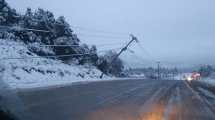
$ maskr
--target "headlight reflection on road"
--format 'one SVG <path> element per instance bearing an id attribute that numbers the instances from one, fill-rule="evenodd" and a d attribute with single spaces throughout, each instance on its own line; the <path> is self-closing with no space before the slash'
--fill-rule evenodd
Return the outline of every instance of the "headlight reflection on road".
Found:
<path id="1" fill-rule="evenodd" d="M 154 107 L 150 110 L 147 112 L 144 110 L 144 114 L 143 112 L 140 118 L 140 120 L 163 120 L 164 113 L 164 109 L 165 110 L 163 105 L 154 105 Z"/>
<path id="2" fill-rule="evenodd" d="M 134 108 L 133 106 L 131 107 L 126 105 L 124 106 L 114 106 L 110 107 L 97 110 L 93 112 L 86 116 L 85 120 L 140 120 L 136 118 L 138 118 L 138 115 L 136 109 L 132 109 Z"/>
<path id="3" fill-rule="evenodd" d="M 87 116 L 86 120 L 164 120 L 168 119 L 169 120 L 175 120 L 174 118 L 176 117 L 177 111 L 176 107 L 173 107 L 168 115 L 166 119 L 165 118 L 166 117 L 165 115 L 166 109 L 165 105 L 161 104 L 155 104 L 157 105 L 153 105 L 149 108 L 140 108 L 144 110 L 136 109 L 134 109 L 139 107 L 129 107 L 125 106 L 121 107 L 115 107 L 117 106 L 107 109 L 108 108 L 98 110 L 94 112 L 93 112 Z"/>
<path id="4" fill-rule="evenodd" d="M 165 105 L 165 103 L 159 103 L 161 104 L 156 104 L 152 105 L 148 111 L 144 110 L 143 111 L 141 114 L 140 119 L 137 120 L 175 120 L 179 119 L 176 117 L 178 117 L 177 113 L 178 115 L 179 111 L 178 105 L 174 104 L 171 104 L 169 109 L 169 105 Z M 145 109 L 147 108 L 142 108 Z"/>
<path id="5" fill-rule="evenodd" d="M 186 78 L 187 80 L 188 81 L 192 81 L 193 80 L 192 77 L 191 78 L 190 76 Z"/>

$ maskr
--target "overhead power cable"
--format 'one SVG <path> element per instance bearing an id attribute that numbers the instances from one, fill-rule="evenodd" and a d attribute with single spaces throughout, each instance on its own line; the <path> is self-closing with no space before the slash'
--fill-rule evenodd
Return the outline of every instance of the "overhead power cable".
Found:
<path id="1" fill-rule="evenodd" d="M 101 35 L 96 34 L 92 34 L 78 33 L 74 33 L 77 34 L 80 38 L 80 36 L 85 37 L 89 37 L 98 38 L 111 39 L 126 39 L 130 36 L 126 37 L 121 37 L 123 36 L 119 37 L 121 36 L 106 35 L 103 35 L 99 34 Z"/>
<path id="2" fill-rule="evenodd" d="M 45 58 L 55 58 L 68 57 L 84 56 L 87 55 L 96 55 L 91 53 L 86 53 L 84 54 L 73 54 L 63 55 L 59 55 L 45 56 L 38 56 L 32 57 L 34 56 L 30 57 L 14 57 L 0 58 L 0 60 L 4 60 L 17 59 L 32 59 Z"/>
<path id="3" fill-rule="evenodd" d="M 157 60 L 155 60 L 154 56 L 151 55 L 142 45 L 143 44 L 138 43 L 139 48 L 141 48 L 141 50 L 145 52 L 151 59 L 152 61 L 157 62 Z"/>
<path id="4" fill-rule="evenodd" d="M 120 36 L 118 35 L 123 36 L 128 36 L 129 34 L 130 33 L 117 32 L 102 30 L 96 29 L 83 27 L 79 26 L 70 26 L 74 29 L 81 30 L 88 32 L 89 32 L 93 33 L 92 32 L 97 33 L 108 34 L 117 35 Z"/>
<path id="5" fill-rule="evenodd" d="M 80 47 L 80 45 L 47 45 L 35 44 L 31 44 L 34 45 L 35 45 L 43 47 Z M 0 46 L 14 46 L 12 47 L 17 46 L 25 46 L 22 44 L 0 44 Z M 32 45 L 27 45 L 27 46 L 31 46 Z"/>
<path id="6" fill-rule="evenodd" d="M 50 33 L 51 31 L 44 30 L 34 29 L 28 28 L 24 28 L 17 26 L 6 26 L 0 25 L 0 29 L 7 30 L 11 30 L 24 31 L 32 31 L 39 32 Z"/>
<path id="7" fill-rule="evenodd" d="M 33 46 L 34 45 L 42 47 L 81 47 L 81 45 L 53 45 L 39 44 L 28 44 L 30 45 L 27 44 L 26 46 Z M 112 43 L 110 44 L 98 44 L 94 46 L 99 47 L 113 46 L 117 46 L 125 43 Z M 14 47 L 19 46 L 24 46 L 26 45 L 24 44 L 0 44 L 0 46 L 4 46 L 11 47 L 9 46 L 13 47 L 16 46 Z"/>
<path id="8" fill-rule="evenodd" d="M 165 61 L 163 60 L 161 61 L 161 60 L 158 61 L 158 60 L 155 59 L 155 57 L 149 53 L 148 51 L 145 49 L 145 47 L 144 47 L 139 43 L 138 45 L 139 45 L 139 46 L 155 63 L 158 63 L 159 62 L 159 64 L 164 63 L 164 64 L 176 64 L 175 62 Z M 177 64 L 178 64 L 178 63 Z"/>
<path id="9" fill-rule="evenodd" d="M 96 34 L 92 34 L 78 33 L 74 33 L 78 35 L 78 36 L 87 37 L 97 38 L 110 39 L 127 39 L 127 37 L 123 36 L 125 37 L 113 35 L 106 35 L 98 34 L 100 35 Z M 6 26 L 0 25 L 0 31 L 1 29 L 6 30 L 10 30 L 25 31 L 33 31 L 38 32 L 51 33 L 51 31 L 45 30 L 36 29 L 28 28 L 24 28 L 17 26 Z"/>
<path id="10" fill-rule="evenodd" d="M 101 50 L 96 53 L 102 53 L 110 51 L 114 51 L 122 49 L 122 47 L 118 47 L 120 48 L 116 48 L 107 50 Z"/>
<path id="11" fill-rule="evenodd" d="M 96 55 L 92 53 L 85 53 L 83 54 L 74 54 L 62 55 L 58 55 L 44 56 L 39 56 L 25 57 L 10 57 L 0 58 L 0 60 L 10 60 L 13 59 L 11 60 L 15 59 L 13 60 L 18 59 L 31 59 L 46 58 L 54 58 L 69 57 L 83 56 L 92 55 Z M 118 50 L 122 48 L 115 48 L 117 49 L 103 50 L 99 51 L 96 53 L 107 52 L 111 50 Z"/>
<path id="12" fill-rule="evenodd" d="M 123 36 L 125 37 L 120 36 L 106 35 L 91 34 L 79 33 L 74 33 L 78 35 L 78 36 L 87 37 L 97 38 L 110 39 L 127 39 L 127 37 Z M 51 33 L 51 31 L 45 30 L 35 29 L 27 28 L 23 28 L 18 26 L 12 27 L 14 26 L 4 26 L 0 25 L 0 31 L 1 29 L 6 30 L 10 30 L 25 31 L 33 31 L 38 32 Z"/>
<path id="13" fill-rule="evenodd" d="M 96 33 L 94 32 L 99 33 L 108 34 L 126 36 L 124 35 L 128 36 L 130 34 L 123 32 L 116 32 L 103 30 L 91 28 L 88 28 L 80 26 L 74 25 L 70 25 L 70 27 L 74 29 L 81 30 L 89 32 L 93 33 L 92 32 Z M 43 20 L 32 19 L 33 21 L 38 22 L 48 22 Z M 56 20 L 54 24 L 62 26 L 65 26 L 65 24 L 58 23 Z"/>
<path id="14" fill-rule="evenodd" d="M 129 52 L 137 58 L 143 61 L 146 61 L 146 59 L 141 56 L 140 56 L 135 53 L 136 52 L 130 49 L 128 49 Z"/>

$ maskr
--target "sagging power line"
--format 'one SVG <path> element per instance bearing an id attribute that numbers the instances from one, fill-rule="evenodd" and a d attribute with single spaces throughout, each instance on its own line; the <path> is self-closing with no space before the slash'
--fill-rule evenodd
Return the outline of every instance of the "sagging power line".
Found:
<path id="1" fill-rule="evenodd" d="M 80 38 L 80 36 L 85 37 L 89 37 L 98 38 L 111 39 L 125 39 L 129 37 L 127 37 L 123 36 L 125 37 L 120 36 L 106 35 L 99 34 L 101 35 L 96 34 L 92 34 L 78 33 L 74 33 L 77 34 Z"/>
<path id="2" fill-rule="evenodd" d="M 24 44 L 0 44 L 0 46 L 15 47 L 20 47 L 18 46 L 22 47 L 26 45 L 27 47 L 31 46 L 29 47 L 36 45 L 36 46 L 45 47 L 81 47 L 82 43 L 81 45 L 54 45 L 40 44 L 26 44 L 28 45 Z M 99 47 L 105 47 L 108 46 L 106 47 L 113 46 L 118 46 L 122 44 L 125 44 L 123 43 L 114 43 L 110 44 L 98 44 L 94 46 L 101 48 Z"/>
<path id="3" fill-rule="evenodd" d="M 111 60 L 110 64 L 111 64 L 116 60 L 117 60 L 120 55 L 125 51 L 126 51 L 131 43 L 135 41 L 136 42 L 138 42 L 137 36 L 136 38 L 135 36 L 131 34 L 130 37 L 131 35 L 131 39 L 127 45 L 121 49 L 119 53 Z M 103 71 L 100 77 L 101 78 L 103 78 L 104 74 L 104 73 Z"/>
<path id="4" fill-rule="evenodd" d="M 55 58 L 68 57 L 72 57 L 83 56 L 90 55 L 94 55 L 96 54 L 89 53 L 86 53 L 82 54 L 74 54 L 62 55 L 58 55 L 44 56 L 39 56 L 25 57 L 10 57 L 0 58 L 0 60 L 6 60 L 15 59 L 13 60 L 18 59 L 32 59 L 47 58 Z"/>
<path id="5" fill-rule="evenodd" d="M 107 34 L 111 35 L 115 35 L 120 36 L 118 35 L 123 36 L 128 36 L 129 34 L 130 33 L 120 32 L 116 32 L 104 30 L 97 29 L 84 27 L 82 26 L 73 25 L 69 25 L 72 29 L 76 29 L 76 30 L 80 31 L 80 30 L 89 32 L 94 33 Z M 47 22 L 47 21 L 35 19 L 32 19 L 33 21 L 38 22 Z M 62 24 L 55 21 L 54 25 L 55 24 L 61 26 L 65 26 L 65 24 Z"/>
<path id="6" fill-rule="evenodd" d="M 35 44 L 31 44 L 26 46 L 30 46 L 35 45 L 37 46 L 44 47 L 80 47 L 80 45 L 49 45 Z M 16 47 L 21 46 L 21 47 L 24 45 L 20 44 L 0 44 L 0 46 L 5 46 L 10 47 L 8 46 L 14 47 L 15 46 Z"/>
<path id="7" fill-rule="evenodd" d="M 25 28 L 17 26 L 6 26 L 0 25 L 0 32 L 1 30 L 8 31 L 30 31 L 37 32 L 50 33 L 54 33 L 51 31 L 47 30 L 35 29 L 29 28 Z M 128 37 L 123 36 L 125 37 L 113 35 L 103 35 L 99 34 L 101 35 L 95 34 L 88 34 L 82 33 L 78 32 L 80 33 L 73 33 L 76 34 L 79 36 L 86 37 L 100 38 L 107 39 L 124 39 Z"/>
<path id="8" fill-rule="evenodd" d="M 42 30 L 37 29 L 25 28 L 17 26 L 6 26 L 0 25 L 0 30 L 9 30 L 22 31 L 31 31 L 40 32 L 49 33 L 52 31 Z"/>
<path id="9" fill-rule="evenodd" d="M 96 29 L 83 27 L 79 26 L 70 26 L 74 29 L 81 30 L 93 33 L 97 33 L 108 34 L 114 35 L 127 36 L 130 34 L 122 32 L 117 32 L 102 30 Z"/>
<path id="10" fill-rule="evenodd" d="M 96 53 L 98 53 L 107 52 L 111 50 L 116 51 L 114 50 L 118 50 L 121 48 L 116 48 L 114 49 L 104 50 L 98 51 L 95 53 L 89 53 L 75 54 L 69 54 L 65 55 L 67 54 L 59 55 L 53 55 L 49 56 L 51 55 L 47 56 L 39 56 L 25 57 L 10 57 L 0 58 L 0 60 L 12 60 L 15 59 L 13 60 L 18 59 L 31 59 L 46 58 L 55 58 L 68 57 L 72 57 L 85 56 L 92 55 L 96 55 Z"/>
<path id="11" fill-rule="evenodd" d="M 133 56 L 134 54 L 134 57 L 142 61 L 152 61 L 149 59 L 147 59 L 139 55 L 134 51 L 130 49 L 127 50 L 130 52 Z"/>
<path id="12" fill-rule="evenodd" d="M 111 33 L 112 35 L 105 35 L 91 34 L 75 33 L 76 34 L 79 36 L 96 37 L 106 39 L 124 39 L 128 37 L 120 37 L 119 38 L 118 33 L 117 33 L 113 35 L 114 34 L 113 33 L 105 31 L 97 31 L 95 32 L 102 33 L 109 33 L 107 34 Z M 10 57 L 1 59 L 1 60 L 14 59 L 34 59 L 47 57 L 48 58 L 56 58 L 65 57 L 80 56 L 91 55 L 93 54 L 86 53 L 84 54 L 79 54 L 63 55 L 56 55 L 50 56 L 28 57 Z M 15 27 L 9 26 L 0 26 L 0 29 L 7 30 L 14 30 L 21 31 L 19 30 L 28 31 L 43 32 L 48 33 L 52 33 L 52 31 L 42 30 L 33 29 L 17 27 L 16 25 Z M 126 51 L 130 44 L 134 41 L 138 42 L 137 41 L 137 38 L 135 36 L 131 35 L 130 35 L 132 39 L 125 47 L 123 47 L 113 60 L 112 59 L 111 63 L 115 61 L 121 54 L 122 52 Z M 35 44 L 35 45 L 43 47 L 80 47 L 80 45 L 41 45 Z M 104 73 L 102 73 L 101 78 L 102 78 Z M 123 34 L 127 36 L 129 34 L 125 33 L 127 34 Z M 13 46 L 17 46 L 19 45 L 15 45 Z M 102 45 L 105 46 L 107 45 Z M 32 45 L 34 45 L 33 43 Z M 113 45 L 115 45 L 114 43 Z M 3 44 L 2 46 L 4 46 Z M 21 44 L 20 46 L 22 46 Z"/>

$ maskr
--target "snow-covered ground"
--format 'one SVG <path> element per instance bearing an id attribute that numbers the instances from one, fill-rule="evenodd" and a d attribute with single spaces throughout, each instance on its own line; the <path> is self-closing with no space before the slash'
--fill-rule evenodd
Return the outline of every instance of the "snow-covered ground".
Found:
<path id="1" fill-rule="evenodd" d="M 142 74 L 135 74 L 129 75 L 129 77 L 134 78 L 141 78 L 145 79 L 146 77 L 144 73 L 140 73 Z"/>
<path id="2" fill-rule="evenodd" d="M 191 76 L 193 74 L 191 73 L 181 73 L 177 75 L 173 78 L 176 80 L 186 80 L 186 78 L 184 77 Z"/>
<path id="3" fill-rule="evenodd" d="M 215 86 L 215 79 L 213 78 L 207 77 L 209 78 L 202 78 L 201 81 L 204 82 L 211 84 Z"/>
<path id="4" fill-rule="evenodd" d="M 101 73 L 99 70 L 92 66 L 86 65 L 87 66 L 82 66 L 73 64 L 67 65 L 69 64 L 65 64 L 58 60 L 49 59 L 45 58 L 41 58 L 27 49 L 27 45 L 21 42 L 16 42 L 12 40 L 6 40 L 0 39 L 0 80 L 2 80 L 12 88 L 14 89 L 19 88 L 29 88 L 42 87 L 59 85 L 82 81 L 98 80 Z M 105 76 L 104 79 L 108 79 L 110 77 Z M 29 57 L 31 57 L 36 57 L 33 59 Z M 13 59 L 13 58 L 17 58 L 18 59 Z M 8 58 L 10 59 L 5 59 Z M 25 59 L 20 59 L 23 58 Z"/>
<path id="5" fill-rule="evenodd" d="M 215 72 L 214 72 L 207 78 L 201 79 L 204 81 L 211 84 L 215 85 Z"/>

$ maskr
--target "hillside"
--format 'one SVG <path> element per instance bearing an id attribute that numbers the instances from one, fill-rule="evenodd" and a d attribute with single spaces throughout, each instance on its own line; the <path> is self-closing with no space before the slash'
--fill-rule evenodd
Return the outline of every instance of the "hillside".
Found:
<path id="1" fill-rule="evenodd" d="M 0 39 L 0 54 L 1 54 L 0 58 L 1 76 L 1 80 L 3 80 L 7 83 L 9 83 L 10 87 L 15 88 L 25 88 L 38 87 L 54 85 L 65 84 L 80 81 L 85 81 L 95 79 L 99 79 L 99 77 L 101 73 L 96 67 L 88 65 L 84 65 L 66 64 L 59 60 L 54 60 L 46 58 L 39 57 L 39 56 L 29 51 L 24 43 L 11 41 L 12 40 L 6 40 Z M 9 45 L 14 45 L 15 44 L 18 46 L 11 46 Z M 36 59 L 32 59 L 33 56 Z"/>
<path id="2" fill-rule="evenodd" d="M 27 88 L 49 86 L 55 85 L 73 83 L 71 82 L 85 81 L 99 79 L 102 70 L 106 72 L 108 68 L 104 68 L 103 65 L 107 60 L 103 59 L 97 54 L 97 50 L 96 46 L 89 46 L 85 44 L 81 43 L 81 41 L 78 37 L 73 31 L 70 26 L 66 21 L 66 19 L 62 16 L 55 18 L 53 13 L 39 8 L 39 9 L 33 12 L 29 7 L 24 15 L 18 13 L 7 4 L 5 0 L 1 0 L 0 3 L 0 70 L 0 76 L 3 81 L 13 88 Z M 107 76 L 103 77 L 107 79 Z M 104 64 L 107 66 L 109 64 Z"/>

